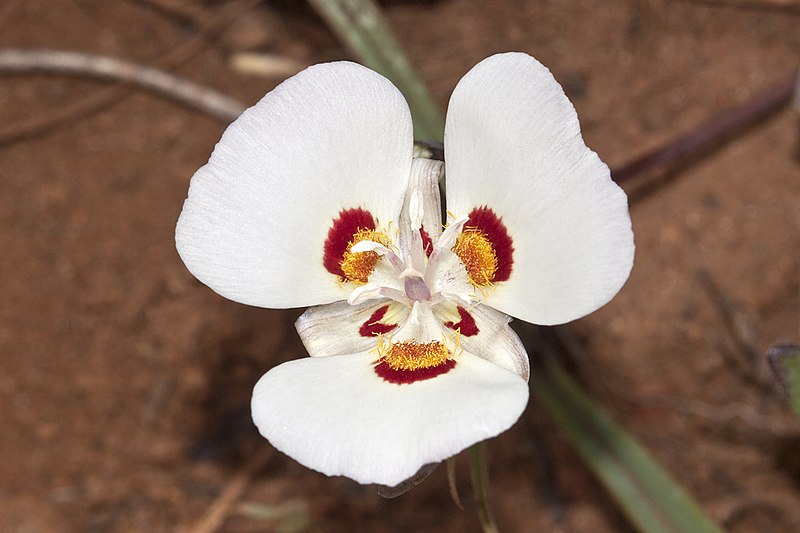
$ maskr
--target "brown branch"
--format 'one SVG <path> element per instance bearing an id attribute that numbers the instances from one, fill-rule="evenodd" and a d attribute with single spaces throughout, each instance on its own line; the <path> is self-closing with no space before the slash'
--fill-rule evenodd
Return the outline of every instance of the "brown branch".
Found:
<path id="1" fill-rule="evenodd" d="M 699 153 L 722 142 L 747 127 L 755 124 L 767 118 L 781 109 L 792 100 L 798 81 L 797 74 L 793 74 L 781 82 L 758 94 L 750 100 L 711 119 L 685 134 L 631 161 L 612 171 L 613 179 L 619 183 L 626 182 L 637 176 L 644 175 Z"/>
<path id="2" fill-rule="evenodd" d="M 208 509 L 206 513 L 195 525 L 188 529 L 188 533 L 213 533 L 221 528 L 231 509 L 242 496 L 256 474 L 264 468 L 273 454 L 273 448 L 264 445 L 256 452 L 230 480 L 219 496 Z"/>
<path id="3" fill-rule="evenodd" d="M 130 87 L 120 84 L 88 96 L 71 105 L 62 108 L 52 113 L 0 131 L 0 146 L 32 138 L 70 124 L 109 107 L 124 99 L 131 91 Z M 208 18 L 192 37 L 184 41 L 176 48 L 164 55 L 150 67 L 165 69 L 175 68 L 194 57 L 207 43 L 214 36 L 237 17 L 258 4 L 260 0 L 238 0 L 224 6 L 215 16 Z"/>
<path id="4" fill-rule="evenodd" d="M 142 4 L 162 13 L 194 24 L 200 22 L 206 21 L 209 15 L 203 6 L 188 0 L 134 0 L 138 4 Z"/>
<path id="5" fill-rule="evenodd" d="M 771 11 L 776 11 L 788 14 L 800 14 L 800 1 L 796 0 L 684 0 L 690 3 L 704 4 L 715 7 L 742 9 L 745 10 Z"/>
<path id="6" fill-rule="evenodd" d="M 244 110 L 242 104 L 212 89 L 195 84 L 187 80 L 167 73 L 163 71 L 108 57 L 53 50 L 28 50 L 0 49 L 0 72 L 23 73 L 33 72 L 56 73 L 71 75 L 85 75 L 130 84 L 159 93 L 181 103 L 200 110 L 224 121 L 232 121 Z"/>

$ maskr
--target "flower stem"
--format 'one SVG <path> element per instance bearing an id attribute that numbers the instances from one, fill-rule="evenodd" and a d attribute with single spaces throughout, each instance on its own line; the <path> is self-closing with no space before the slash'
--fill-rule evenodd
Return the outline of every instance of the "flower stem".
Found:
<path id="1" fill-rule="evenodd" d="M 488 487 L 489 483 L 488 474 L 488 470 L 486 462 L 486 447 L 485 442 L 480 442 L 470 447 L 470 467 L 472 484 L 474 496 L 478 505 L 478 512 L 482 527 L 484 533 L 498 533 L 498 529 L 495 523 L 488 499 Z"/>

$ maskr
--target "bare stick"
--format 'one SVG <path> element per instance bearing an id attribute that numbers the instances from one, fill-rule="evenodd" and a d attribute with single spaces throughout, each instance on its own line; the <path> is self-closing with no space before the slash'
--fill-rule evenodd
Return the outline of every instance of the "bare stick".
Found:
<path id="1" fill-rule="evenodd" d="M 800 1 L 796 0 L 686 0 L 692 3 L 696 3 L 725 8 L 735 8 L 749 10 L 778 11 L 789 14 L 800 14 Z"/>
<path id="2" fill-rule="evenodd" d="M 793 74 L 780 83 L 757 95 L 745 103 L 709 120 L 686 134 L 639 157 L 612 171 L 613 179 L 619 183 L 627 181 L 636 176 L 642 175 L 700 152 L 717 143 L 741 129 L 767 118 L 791 101 L 797 82 L 797 74 Z"/>
<path id="3" fill-rule="evenodd" d="M 202 6 L 186 0 L 136 0 L 136 3 L 146 5 L 151 8 L 170 16 L 194 23 L 205 20 L 208 15 L 206 11 Z"/>
<path id="4" fill-rule="evenodd" d="M 456 457 L 452 457 L 446 460 L 446 468 L 450 495 L 452 500 L 460 510 L 464 510 L 464 507 L 461 501 L 458 489 L 457 478 L 457 473 L 456 466 L 457 468 Z"/>
<path id="5" fill-rule="evenodd" d="M 242 104 L 212 89 L 198 85 L 186 80 L 159 70 L 108 57 L 52 50 L 0 50 L 0 72 L 34 72 L 57 73 L 75 75 L 89 75 L 94 77 L 127 83 L 160 93 L 183 104 L 203 111 L 222 120 L 234 120 L 244 109 Z"/>
<path id="6" fill-rule="evenodd" d="M 0 131 L 0 147 L 52 131 L 57 128 L 87 117 L 122 100 L 131 91 L 126 85 L 118 85 L 90 95 L 67 107 L 61 108 L 43 117 L 39 117 L 19 125 Z M 235 0 L 221 9 L 212 17 L 208 17 L 195 34 L 174 49 L 165 54 L 153 65 L 165 69 L 173 68 L 194 57 L 209 39 L 237 17 L 258 4 L 261 0 Z"/>
<path id="7" fill-rule="evenodd" d="M 208 509 L 203 518 L 192 527 L 188 529 L 188 533 L 212 533 L 216 531 L 222 526 L 232 507 L 240 498 L 249 485 L 253 478 L 267 463 L 272 456 L 273 449 L 263 445 L 228 483 L 224 490 Z"/>

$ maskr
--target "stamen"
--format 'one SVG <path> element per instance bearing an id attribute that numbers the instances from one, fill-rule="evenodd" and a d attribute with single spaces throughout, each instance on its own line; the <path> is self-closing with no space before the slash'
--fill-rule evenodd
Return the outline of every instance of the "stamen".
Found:
<path id="1" fill-rule="evenodd" d="M 415 341 L 408 341 L 393 343 L 387 348 L 380 336 L 377 350 L 381 358 L 375 363 L 374 370 L 376 374 L 387 382 L 401 385 L 431 379 L 446 373 L 455 368 L 456 362 L 443 342 L 435 341 L 424 343 L 419 343 Z"/>
<path id="2" fill-rule="evenodd" d="M 390 246 L 391 242 L 387 235 L 378 231 L 371 229 L 359 229 L 353 236 L 348 245 L 341 262 L 341 269 L 344 275 L 344 280 L 364 284 L 366 284 L 376 265 L 380 258 L 378 252 L 372 251 L 353 252 L 352 249 L 355 244 L 365 240 L 377 243 L 386 247 Z"/>
<path id="3" fill-rule="evenodd" d="M 437 341 L 433 341 L 426 343 L 419 343 L 415 341 L 404 341 L 391 344 L 382 359 L 394 370 L 403 370 L 405 371 L 438 366 L 446 362 L 451 353 L 442 342 Z"/>
<path id="4" fill-rule="evenodd" d="M 342 281 L 347 281 L 341 267 L 342 260 L 354 235 L 361 230 L 373 230 L 377 227 L 374 218 L 370 212 L 361 208 L 342 209 L 337 218 L 333 220 L 323 247 L 323 264 L 326 270 L 335 275 Z"/>
<path id="5" fill-rule="evenodd" d="M 492 287 L 494 283 L 508 280 L 511 274 L 513 266 L 513 255 L 514 249 L 512 240 L 502 219 L 489 207 L 483 206 L 472 210 L 463 224 L 463 230 L 456 239 L 452 250 L 462 261 L 467 271 L 470 281 L 483 292 L 485 287 Z M 456 220 L 461 221 L 464 217 Z"/>
<path id="6" fill-rule="evenodd" d="M 465 228 L 457 238 L 452 250 L 462 261 L 472 284 L 479 287 L 491 285 L 497 270 L 498 262 L 493 246 L 487 235 L 476 228 Z"/>

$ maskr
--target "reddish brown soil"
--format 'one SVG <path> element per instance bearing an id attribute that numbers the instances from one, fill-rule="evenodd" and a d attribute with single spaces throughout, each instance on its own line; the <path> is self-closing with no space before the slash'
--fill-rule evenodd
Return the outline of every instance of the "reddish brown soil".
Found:
<path id="1" fill-rule="evenodd" d="M 192 172 L 204 163 L 225 125 L 149 93 L 134 91 L 115 104 L 34 137 L 0 147 L 0 369 L 0 531 L 167 531 L 199 522 L 231 481 L 247 476 L 247 462 L 269 445 L 256 436 L 247 412 L 251 388 L 262 373 L 279 362 L 304 355 L 291 325 L 296 313 L 250 308 L 222 299 L 193 279 L 174 252 L 173 230 Z M 798 339 L 800 216 L 797 117 L 788 109 L 676 174 L 671 182 L 632 205 L 638 256 L 630 282 L 609 306 L 574 325 L 589 353 L 578 371 L 594 396 L 691 492 L 715 521 L 736 532 L 800 531 L 800 427 L 766 380 L 761 355 L 773 341 Z M 763 90 L 798 67 L 800 15 L 762 8 L 741 9 L 700 2 L 492 2 L 451 0 L 386 3 L 389 19 L 442 106 L 455 83 L 473 64 L 495 51 L 523 50 L 547 63 L 575 101 L 588 143 L 613 167 Z M 502 531 L 598 532 L 631 530 L 611 501 L 582 465 L 544 409 L 532 401 L 522 421 L 491 444 L 492 498 Z M 382 500 L 372 488 L 318 474 L 273 451 L 232 508 L 225 531 L 279 530 L 289 524 L 242 516 L 240 502 L 305 508 L 313 531 L 478 531 L 465 474 L 460 478 L 467 511 L 450 502 L 443 467 L 419 488 L 396 500 Z M 151 63 L 196 34 L 204 19 L 221 11 L 224 1 L 207 1 L 181 13 L 152 6 L 186 5 L 171 1 L 13 0 L 0 4 L 0 46 L 78 50 Z M 230 53 L 244 49 L 266 50 L 307 64 L 348 56 L 314 15 L 290 2 L 262 3 L 205 44 L 177 72 L 251 104 L 280 80 L 241 75 L 227 66 Z M 0 78 L 0 133 L 55 113 L 107 89 L 107 84 L 86 79 L 26 75 Z M 736 342 L 723 313 L 732 309 L 745 342 Z"/>

